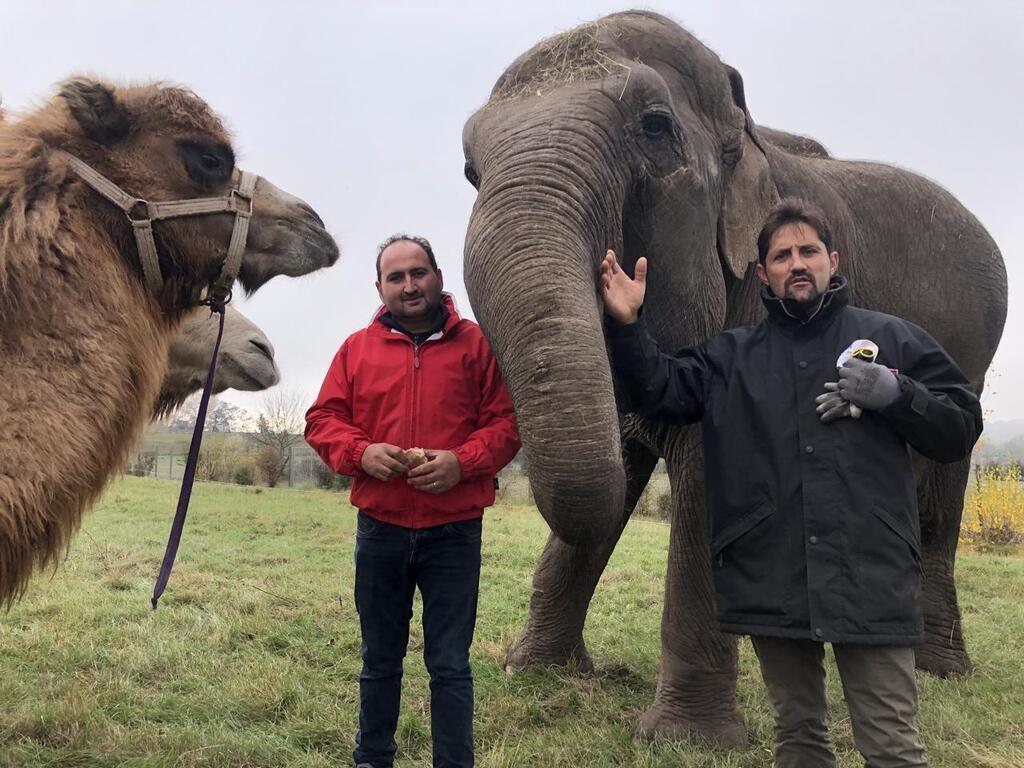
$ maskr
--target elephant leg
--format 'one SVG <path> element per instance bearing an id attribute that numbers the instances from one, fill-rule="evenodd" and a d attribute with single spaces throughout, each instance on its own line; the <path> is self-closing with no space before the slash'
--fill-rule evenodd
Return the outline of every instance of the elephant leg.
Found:
<path id="1" fill-rule="evenodd" d="M 661 668 L 654 701 L 641 717 L 637 726 L 638 735 L 649 738 L 691 739 L 726 747 L 745 747 L 748 743 L 745 725 L 737 710 L 735 691 L 738 663 L 736 638 L 719 632 L 714 612 L 710 557 L 703 488 L 703 462 L 699 430 L 692 429 L 681 439 L 679 449 L 670 451 L 666 457 L 673 489 L 673 513 L 662 624 L 662 649 Z"/>
<path id="2" fill-rule="evenodd" d="M 584 643 L 583 630 L 589 605 L 601 575 L 641 494 L 658 460 L 658 456 L 636 439 L 623 439 L 623 452 L 627 481 L 625 506 L 621 524 L 613 535 L 594 546 L 580 547 L 568 545 L 551 533 L 535 570 L 527 624 L 507 650 L 505 662 L 506 669 L 520 669 L 533 665 L 566 666 L 584 672 L 592 671 L 593 665 Z"/>
<path id="3" fill-rule="evenodd" d="M 923 641 L 915 650 L 917 668 L 944 677 L 967 674 L 973 669 L 965 646 L 954 575 L 954 566 L 963 508 L 964 493 L 970 472 L 970 458 L 951 464 L 931 463 L 918 487 L 918 500 L 922 524 L 922 555 L 923 583 L 922 596 L 925 635 Z"/>

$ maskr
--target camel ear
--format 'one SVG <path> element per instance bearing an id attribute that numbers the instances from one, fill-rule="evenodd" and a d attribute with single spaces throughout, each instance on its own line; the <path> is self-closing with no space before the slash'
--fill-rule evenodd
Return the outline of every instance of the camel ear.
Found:
<path id="1" fill-rule="evenodd" d="M 126 110 L 117 100 L 111 88 L 99 82 L 83 78 L 76 78 L 63 82 L 58 93 L 66 102 L 72 115 L 76 120 L 87 138 L 100 144 L 110 144 L 124 139 L 128 134 L 130 127 L 130 120 Z"/>
<path id="2" fill-rule="evenodd" d="M 732 275 L 741 280 L 750 262 L 756 261 L 757 255 L 756 240 L 765 219 L 780 198 L 771 175 L 771 170 L 745 103 L 742 79 L 737 70 L 725 65 L 732 90 L 734 104 L 744 113 L 744 127 L 739 136 L 738 156 L 728 178 L 718 223 L 718 238 L 719 252 Z"/>

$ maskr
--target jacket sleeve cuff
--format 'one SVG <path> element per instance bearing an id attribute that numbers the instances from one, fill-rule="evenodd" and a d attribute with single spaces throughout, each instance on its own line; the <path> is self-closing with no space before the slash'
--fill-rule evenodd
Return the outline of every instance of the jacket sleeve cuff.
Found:
<path id="1" fill-rule="evenodd" d="M 371 443 L 365 440 L 356 440 L 350 450 L 350 460 L 356 476 L 366 476 L 366 472 L 362 469 L 361 462 L 362 457 L 368 447 Z"/>
<path id="2" fill-rule="evenodd" d="M 880 411 L 880 415 L 887 416 L 892 415 L 907 416 L 911 414 L 922 417 L 926 414 L 930 395 L 927 389 L 920 383 L 902 374 L 897 375 L 900 392 L 898 398 L 892 403 Z"/>
<path id="3" fill-rule="evenodd" d="M 471 470 L 470 451 L 464 446 L 458 446 L 451 451 L 460 465 L 460 469 L 463 479 L 467 478 L 472 474 Z"/>
<path id="4" fill-rule="evenodd" d="M 622 324 L 610 316 L 606 316 L 606 334 L 609 339 L 635 339 L 641 335 L 641 323 L 639 314 L 637 320 L 632 323 L 626 324 Z"/>

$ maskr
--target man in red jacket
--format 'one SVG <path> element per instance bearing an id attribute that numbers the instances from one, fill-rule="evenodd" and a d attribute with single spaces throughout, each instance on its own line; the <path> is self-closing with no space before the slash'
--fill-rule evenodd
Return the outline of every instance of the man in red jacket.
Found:
<path id="1" fill-rule="evenodd" d="M 424 660 L 430 676 L 433 766 L 473 766 L 473 687 L 469 653 L 475 623 L 480 567 L 482 509 L 494 503 L 495 474 L 514 457 L 520 446 L 510 398 L 488 343 L 477 324 L 459 317 L 450 296 L 442 292 L 443 280 L 428 240 L 397 234 L 379 246 L 376 287 L 384 305 L 370 325 L 347 338 L 331 364 L 316 402 L 306 414 L 306 440 L 336 473 L 354 476 L 350 502 L 359 509 L 355 556 L 355 599 L 361 627 L 360 724 L 353 755 L 357 768 L 387 768 L 393 765 L 403 669 L 415 588 L 419 587 L 423 604 Z M 422 446 L 427 460 L 417 466 L 407 449 Z"/>

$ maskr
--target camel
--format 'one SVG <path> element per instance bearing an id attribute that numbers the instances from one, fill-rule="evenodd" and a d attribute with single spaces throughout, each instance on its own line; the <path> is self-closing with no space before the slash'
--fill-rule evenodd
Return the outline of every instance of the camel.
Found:
<path id="1" fill-rule="evenodd" d="M 235 167 L 233 150 L 222 122 L 203 100 L 187 89 L 165 84 L 122 86 L 81 77 L 63 81 L 54 97 L 33 112 L 0 122 L 0 544 L 0 602 L 8 606 L 23 593 L 34 570 L 56 562 L 80 523 L 82 515 L 124 463 L 126 454 L 151 416 L 167 364 L 170 345 L 185 313 L 199 303 L 203 292 L 218 280 L 237 221 L 251 214 L 246 245 L 240 250 L 239 282 L 250 293 L 276 275 L 302 275 L 335 263 L 339 250 L 318 216 L 306 203 Z M 229 199 L 240 213 L 218 212 L 157 221 L 149 250 L 135 233 L 164 201 L 209 198 Z M 127 215 L 86 180 L 85 164 L 120 188 L 132 207 Z"/>
<path id="2" fill-rule="evenodd" d="M 156 420 L 162 418 L 180 406 L 192 394 L 203 388 L 216 340 L 218 324 L 217 319 L 203 306 L 190 311 L 170 346 L 167 369 L 152 411 L 152 418 Z M 273 346 L 261 329 L 240 312 L 229 306 L 226 310 L 224 335 L 221 344 L 212 392 L 217 394 L 230 388 L 245 391 L 263 391 L 279 382 L 280 374 L 275 362 Z"/>

